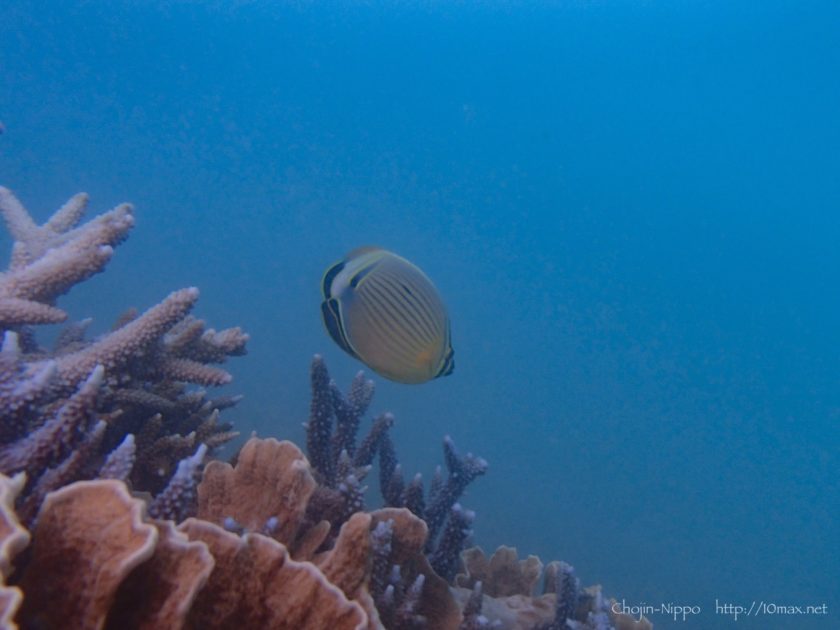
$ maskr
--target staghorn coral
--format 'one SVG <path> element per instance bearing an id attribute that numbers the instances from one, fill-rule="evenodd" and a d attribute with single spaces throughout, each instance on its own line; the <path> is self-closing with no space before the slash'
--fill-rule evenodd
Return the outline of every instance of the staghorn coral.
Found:
<path id="1" fill-rule="evenodd" d="M 149 513 L 153 518 L 162 519 L 168 519 L 179 522 L 195 511 L 195 507 L 197 496 L 197 486 L 202 470 L 202 466 L 207 450 L 206 444 L 201 444 L 194 455 L 181 461 L 165 489 L 156 496 L 149 504 Z"/>
<path id="2" fill-rule="evenodd" d="M 459 630 L 481 630 L 487 628 L 500 628 L 501 622 L 497 620 L 491 622 L 481 611 L 483 604 L 483 597 L 482 582 L 478 580 L 475 584 L 468 598 L 463 606 L 463 620 Z"/>
<path id="3" fill-rule="evenodd" d="M 66 319 L 66 313 L 53 306 L 56 298 L 65 293 L 74 285 L 101 271 L 113 254 L 113 248 L 125 239 L 134 222 L 132 207 L 128 204 L 123 204 L 83 226 L 77 227 L 87 204 L 87 195 L 77 195 L 56 212 L 43 226 L 37 226 L 20 203 L 8 189 L 0 187 L 0 213 L 15 241 L 9 270 L 0 277 L 0 325 L 4 328 L 26 324 L 57 323 Z"/>
<path id="4" fill-rule="evenodd" d="M 99 477 L 103 479 L 114 479 L 122 481 L 127 480 L 136 462 L 136 448 L 135 439 L 133 434 L 127 434 L 121 443 L 113 450 L 109 454 L 105 460 L 99 471 Z"/>
<path id="5" fill-rule="evenodd" d="M 187 383 L 214 386 L 229 383 L 231 375 L 213 364 L 244 353 L 248 336 L 238 328 L 216 331 L 189 314 L 199 296 L 195 287 L 176 291 L 143 313 L 123 317 L 111 331 L 91 341 L 84 339 L 90 319 L 71 325 L 60 334 L 52 352 L 39 346 L 32 325 L 63 321 L 67 315 L 54 305 L 58 297 L 102 269 L 135 223 L 132 207 L 126 203 L 80 226 L 88 198 L 83 193 L 74 197 L 41 226 L 37 226 L 10 190 L 0 187 L 0 212 L 15 241 L 8 271 L 0 275 L 0 451 L 0 473 L 27 472 L 26 484 L 16 499 L 24 522 L 31 523 L 46 494 L 74 481 L 101 476 L 128 480 L 135 489 L 160 495 L 159 506 L 180 462 L 186 461 L 203 445 L 211 451 L 237 436 L 230 423 L 220 421 L 220 411 L 239 402 L 237 396 L 210 400 L 203 390 L 187 389 Z M 168 510 L 190 510 L 189 492 L 170 491 L 183 505 L 169 505 Z"/>
<path id="6" fill-rule="evenodd" d="M 436 572 L 449 582 L 454 578 L 458 565 L 459 554 L 473 533 L 471 527 L 475 517 L 475 512 L 464 510 L 457 502 L 452 509 L 444 531 L 430 556 L 430 561 Z"/>
<path id="7" fill-rule="evenodd" d="M 392 414 L 384 414 L 375 420 L 367 436 L 357 449 L 355 439 L 361 417 L 369 407 L 374 391 L 373 382 L 365 380 L 362 372 L 357 373 L 346 399 L 330 377 L 325 363 L 321 355 L 315 355 L 311 363 L 310 374 L 312 393 L 309 419 L 305 425 L 307 438 L 307 453 L 312 464 L 313 474 L 318 484 L 308 508 L 307 520 L 312 523 L 327 521 L 331 523 L 331 537 L 337 536 L 338 528 L 354 513 L 364 509 L 364 494 L 366 487 L 361 485 L 369 470 L 381 437 L 393 423 Z M 333 417 L 338 425 L 333 428 Z"/>
<path id="8" fill-rule="evenodd" d="M 437 628 L 454 630 L 460 626 L 461 614 L 447 582 L 435 573 L 424 553 L 425 544 L 428 534 L 428 528 L 425 522 L 405 508 L 385 508 L 371 513 L 376 523 L 372 583 L 372 592 L 383 620 L 383 625 L 388 629 Z"/>
<path id="9" fill-rule="evenodd" d="M 426 550 L 435 569 L 448 580 L 454 577 L 460 553 L 469 537 L 474 513 L 461 508 L 457 502 L 472 481 L 486 472 L 488 466 L 486 461 L 469 453 L 463 456 L 459 455 L 450 436 L 444 438 L 443 447 L 448 476 L 444 481 L 439 467 L 429 488 L 428 497 L 424 496 L 422 476 L 418 473 L 409 484 L 405 485 L 389 431 L 394 423 L 394 415 L 386 412 L 374 418 L 367 434 L 357 446 L 356 438 L 362 417 L 370 406 L 374 391 L 374 382 L 365 379 L 363 372 L 357 373 L 345 397 L 330 376 L 326 364 L 319 354 L 312 359 L 310 374 L 312 394 L 309 419 L 305 426 L 307 430 L 307 449 L 318 484 L 306 515 L 311 523 L 326 520 L 332 524 L 332 533 L 355 512 L 363 510 L 366 487 L 362 484 L 378 452 L 379 458 L 380 488 L 387 507 L 406 507 L 427 523 Z"/>
<path id="10" fill-rule="evenodd" d="M 16 441 L 0 447 L 0 470 L 7 472 L 26 472 L 30 478 L 37 479 L 41 472 L 55 462 L 63 461 L 78 444 L 80 437 L 88 434 L 97 420 L 94 410 L 96 406 L 96 400 L 103 378 L 104 371 L 101 365 L 97 365 L 82 386 L 68 398 L 60 402 L 55 411 L 44 423 Z"/>

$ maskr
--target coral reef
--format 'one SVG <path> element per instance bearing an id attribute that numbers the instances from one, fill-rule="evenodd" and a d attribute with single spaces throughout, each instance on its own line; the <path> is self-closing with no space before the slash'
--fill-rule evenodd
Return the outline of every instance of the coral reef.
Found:
<path id="1" fill-rule="evenodd" d="M 317 485 L 304 455 L 295 445 L 288 441 L 280 442 L 274 439 L 258 440 L 251 439 L 238 453 L 235 467 L 220 461 L 209 462 L 205 468 L 203 478 L 198 487 L 198 517 L 233 531 L 262 533 L 290 547 L 294 546 L 303 522 L 307 505 Z M 308 550 L 312 545 L 310 533 L 303 548 Z M 327 535 L 323 532 L 317 548 Z M 303 555 L 309 558 L 313 549 Z"/>
<path id="2" fill-rule="evenodd" d="M 31 535 L 22 527 L 11 507 L 23 479 L 0 476 L 0 541 L 7 585 L 0 589 L 8 627 L 39 628 L 219 628 L 235 624 L 271 628 L 412 628 L 464 630 L 472 628 L 615 628 L 642 630 L 651 625 L 613 614 L 599 587 L 581 589 L 570 565 L 554 562 L 546 566 L 543 593 L 534 595 L 542 564 L 533 556 L 518 562 L 515 550 L 501 547 L 489 560 L 478 548 L 462 553 L 465 570 L 452 585 L 435 571 L 424 552 L 429 529 L 424 521 L 405 508 L 383 508 L 369 513 L 358 512 L 344 522 L 330 547 L 322 547 L 331 528 L 308 527 L 303 516 L 314 491 L 314 477 L 308 461 L 292 443 L 252 438 L 241 450 L 235 466 L 213 461 L 199 487 L 199 515 L 180 522 L 150 518 L 144 500 L 132 496 L 120 480 L 79 481 L 48 494 Z"/>
<path id="3" fill-rule="evenodd" d="M 288 629 L 433 630 L 608 628 L 643 630 L 651 624 L 613 614 L 599 587 L 582 588 L 571 566 L 562 562 L 543 563 L 533 555 L 520 562 L 515 549 L 502 547 L 489 558 L 478 548 L 466 549 L 476 515 L 461 505 L 468 486 L 489 468 L 481 457 L 460 454 L 448 436 L 442 441 L 446 476 L 439 465 L 426 488 L 419 473 L 406 483 L 390 434 L 396 418 L 388 412 L 374 416 L 361 440 L 358 435 L 373 399 L 374 384 L 359 372 L 345 395 L 330 377 L 324 360 L 316 355 L 311 364 L 312 397 L 304 452 L 290 441 L 250 438 L 229 463 L 206 459 L 237 434 L 220 414 L 238 402 L 238 396 L 210 398 L 203 388 L 226 384 L 232 377 L 217 365 L 244 352 L 248 336 L 237 327 L 217 332 L 189 314 L 199 296 L 195 287 L 176 291 L 142 314 L 129 310 L 108 333 L 89 340 L 84 336 L 90 320 L 66 326 L 51 350 L 39 346 L 34 325 L 63 322 L 68 315 L 55 305 L 58 297 L 102 269 L 135 222 L 127 203 L 80 226 L 88 196 L 76 195 L 42 225 L 37 225 L 9 191 L 0 187 L 0 211 L 15 241 L 9 268 L 0 283 L 0 628 L 158 629 L 247 627 Z M 377 464 L 383 508 L 366 511 L 366 477 Z"/>
<path id="4" fill-rule="evenodd" d="M 537 630 L 593 629 L 648 630 L 653 627 L 647 619 L 636 620 L 627 615 L 615 613 L 612 609 L 613 600 L 605 600 L 598 585 L 582 589 L 572 567 L 565 562 L 553 561 L 544 568 L 538 557 L 532 556 L 520 561 L 515 548 L 500 546 L 490 558 L 477 546 L 461 553 L 465 572 L 456 576 L 453 592 L 464 609 L 465 624 L 473 620 L 470 627 L 525 628 Z M 544 577 L 543 589 L 539 595 L 534 595 L 542 573 Z"/>
<path id="5" fill-rule="evenodd" d="M 109 333 L 89 341 L 84 338 L 89 320 L 65 328 L 51 351 L 39 346 L 32 325 L 65 321 L 67 315 L 55 305 L 57 298 L 102 269 L 134 224 L 133 209 L 126 203 L 79 226 L 88 200 L 85 194 L 76 195 L 39 227 L 9 190 L 0 187 L 0 213 L 15 241 L 8 271 L 0 276 L 0 331 L 3 335 L 0 353 L 0 472 L 9 475 L 25 471 L 26 481 L 16 500 L 24 523 L 31 523 L 46 494 L 74 481 L 99 477 L 125 479 L 136 489 L 161 497 L 152 505 L 152 512 L 168 516 L 191 509 L 176 470 L 180 461 L 192 461 L 193 470 L 202 463 L 188 458 L 216 448 L 238 435 L 229 423 L 219 421 L 220 411 L 237 403 L 237 398 L 210 399 L 202 389 L 188 389 L 188 384 L 214 386 L 228 383 L 232 376 L 214 364 L 244 353 L 248 336 L 237 327 L 217 332 L 189 314 L 199 297 L 197 288 L 177 290 L 142 314 L 128 312 Z M 184 498 L 181 507 L 171 503 Z"/>
<path id="6" fill-rule="evenodd" d="M 30 541 L 30 533 L 21 526 L 14 509 L 15 500 L 23 488 L 25 481 L 25 474 L 19 473 L 13 479 L 0 474 L 0 628 L 4 629 L 16 627 L 12 619 L 22 603 L 23 593 L 18 587 L 7 586 L 6 583 L 13 569 L 13 561 L 16 556 L 27 547 Z"/>
<path id="7" fill-rule="evenodd" d="M 170 522 L 145 520 L 143 500 L 131 497 L 122 481 L 96 480 L 73 483 L 51 494 L 43 504 L 33 536 L 32 549 L 18 583 L 25 596 L 15 619 L 23 627 L 56 628 L 194 628 L 227 627 L 234 621 L 247 627 L 284 628 L 361 628 L 366 617 L 361 607 L 345 598 L 341 590 L 311 563 L 291 560 L 284 546 L 262 535 L 236 536 L 208 522 L 189 518 L 176 529 Z M 0 477 L 0 483 L 9 483 L 8 478 Z"/>
<path id="8" fill-rule="evenodd" d="M 34 531 L 31 552 L 18 583 L 25 595 L 20 617 L 28 626 L 57 627 L 64 623 L 71 627 L 101 627 L 115 598 L 118 587 L 136 567 L 151 557 L 156 546 L 158 535 L 154 526 L 143 521 L 143 503 L 132 498 L 123 483 L 112 480 L 78 482 L 50 493 L 44 502 Z M 63 585 L 73 583 L 78 586 L 78 592 L 71 591 Z"/>
<path id="9" fill-rule="evenodd" d="M 459 455 L 451 438 L 446 436 L 443 442 L 444 457 L 448 472 L 445 482 L 440 467 L 436 468 L 428 493 L 424 493 L 422 475 L 416 474 L 407 486 L 403 479 L 401 469 L 389 432 L 395 421 L 393 414 L 386 412 L 374 418 L 367 434 L 357 447 L 356 438 L 361 420 L 371 403 L 375 389 L 372 381 L 366 380 L 363 371 L 356 374 L 345 397 L 330 376 L 322 356 L 315 355 L 310 368 L 312 395 L 309 420 L 305 425 L 307 432 L 307 450 L 318 485 L 307 513 L 310 521 L 328 520 L 334 533 L 351 514 L 364 509 L 364 495 L 366 487 L 361 485 L 378 453 L 380 491 L 386 507 L 405 507 L 424 521 L 428 527 L 425 550 L 437 574 L 448 580 L 453 579 L 459 560 L 459 555 L 470 536 L 474 513 L 461 507 L 458 503 L 468 485 L 487 471 L 488 465 L 485 460 L 470 453 Z"/>

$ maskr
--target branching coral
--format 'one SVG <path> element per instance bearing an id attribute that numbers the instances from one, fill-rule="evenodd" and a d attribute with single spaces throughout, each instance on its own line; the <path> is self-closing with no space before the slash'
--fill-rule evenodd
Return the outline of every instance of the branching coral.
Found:
<path id="1" fill-rule="evenodd" d="M 0 354 L 0 473 L 27 472 L 27 481 L 17 500 L 24 522 L 32 522 L 42 500 L 51 491 L 77 480 L 100 476 L 128 480 L 135 488 L 160 496 L 152 508 L 168 516 L 192 506 L 172 504 L 173 497 L 186 501 L 190 493 L 173 488 L 164 495 L 178 464 L 204 448 L 214 449 L 237 435 L 229 423 L 220 422 L 219 411 L 236 403 L 238 398 L 208 399 L 203 390 L 187 390 L 186 383 L 211 386 L 228 383 L 232 377 L 213 364 L 244 353 L 248 336 L 237 327 L 217 332 L 189 314 L 199 296 L 196 288 L 177 290 L 144 313 L 122 318 L 113 330 L 91 341 L 84 339 L 89 320 L 68 327 L 59 337 L 53 352 L 40 347 L 30 324 L 62 322 L 67 315 L 54 305 L 58 297 L 103 268 L 135 223 L 132 207 L 126 203 L 80 226 L 88 196 L 76 195 L 39 227 L 9 190 L 0 187 L 0 213 L 15 240 L 9 270 L 0 276 L 0 332 L 3 336 Z"/>
<path id="2" fill-rule="evenodd" d="M 374 554 L 371 582 L 372 592 L 386 628 L 403 630 L 432 628 L 457 629 L 461 621 L 461 613 L 446 581 L 435 573 L 423 551 L 428 534 L 428 528 L 425 522 L 405 508 L 384 508 L 373 513 L 376 526 L 372 533 Z"/>
<path id="3" fill-rule="evenodd" d="M 438 467 L 429 489 L 428 496 L 424 496 L 422 477 L 418 473 L 407 486 L 403 480 L 401 470 L 389 432 L 394 423 L 394 416 L 387 412 L 374 418 L 367 434 L 357 447 L 356 438 L 361 420 L 371 403 L 375 386 L 359 371 L 345 397 L 330 377 L 324 359 L 316 354 L 311 365 L 312 398 L 307 428 L 307 449 L 319 483 L 307 513 L 310 521 L 327 520 L 332 523 L 333 531 L 353 513 L 364 509 L 364 494 L 366 487 L 361 485 L 378 453 L 379 459 L 380 487 L 386 506 L 407 508 L 426 522 L 429 531 L 425 539 L 426 550 L 436 571 L 448 580 L 454 577 L 460 552 L 470 535 L 474 512 L 462 509 L 457 502 L 468 485 L 487 470 L 487 461 L 468 453 L 465 457 L 458 454 L 450 437 L 445 437 L 443 446 L 448 475 L 445 482 Z"/>
<path id="4" fill-rule="evenodd" d="M 113 248 L 125 239 L 134 222 L 131 205 L 123 204 L 81 227 L 76 227 L 83 216 L 88 199 L 84 194 L 76 195 L 56 212 L 43 226 L 37 226 L 20 203 L 8 189 L 0 187 L 0 211 L 15 241 L 9 270 L 0 277 L 0 326 L 6 328 L 23 324 L 55 323 L 66 320 L 66 314 L 54 306 L 55 299 L 74 285 L 101 271 L 113 254 Z"/>

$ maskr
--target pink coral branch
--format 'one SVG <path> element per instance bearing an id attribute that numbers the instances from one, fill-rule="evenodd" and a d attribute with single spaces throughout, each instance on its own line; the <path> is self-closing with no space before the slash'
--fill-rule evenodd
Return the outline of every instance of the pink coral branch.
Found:
<path id="1" fill-rule="evenodd" d="M 106 372 L 116 371 L 160 338 L 171 326 L 183 318 L 194 305 L 199 296 L 198 288 L 190 287 L 172 293 L 160 303 L 146 311 L 143 315 L 82 350 L 62 356 L 56 360 L 60 379 L 65 383 L 71 385 L 80 381 L 98 364 L 104 365 Z"/>
<path id="2" fill-rule="evenodd" d="M 5 221 L 9 231 L 16 240 L 25 242 L 36 239 L 38 228 L 25 209 L 10 190 L 4 187 L 0 187 L 0 213 Z"/>
<path id="3" fill-rule="evenodd" d="M 59 323 L 67 320 L 67 314 L 62 310 L 52 306 L 35 301 L 18 298 L 7 297 L 0 299 L 0 321 L 5 326 L 15 326 L 23 324 L 44 324 Z"/>
<path id="4" fill-rule="evenodd" d="M 220 386 L 232 382 L 232 377 L 226 370 L 188 359 L 168 358 L 161 365 L 162 374 L 172 379 L 207 386 Z"/>
<path id="5" fill-rule="evenodd" d="M 81 221 L 87 206 L 89 199 L 88 193 L 77 193 L 52 215 L 42 229 L 54 233 L 63 233 L 73 228 Z"/>

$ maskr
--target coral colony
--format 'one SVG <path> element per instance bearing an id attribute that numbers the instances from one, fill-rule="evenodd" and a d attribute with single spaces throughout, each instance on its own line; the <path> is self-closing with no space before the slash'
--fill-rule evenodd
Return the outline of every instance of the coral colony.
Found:
<path id="1" fill-rule="evenodd" d="M 123 204 L 80 226 L 88 196 L 76 195 L 39 227 L 9 190 L 0 187 L 0 212 L 14 240 L 9 267 L 0 277 L 0 628 L 149 629 L 207 628 L 362 629 L 472 629 L 651 628 L 649 622 L 614 613 L 598 587 L 582 589 L 572 567 L 562 562 L 541 563 L 534 555 L 519 561 L 515 549 L 502 547 L 489 558 L 478 548 L 466 549 L 476 515 L 460 504 L 466 487 L 489 469 L 481 457 L 459 453 L 449 437 L 442 442 L 446 474 L 438 466 L 426 487 L 419 473 L 406 482 L 389 432 L 395 417 L 386 412 L 366 421 L 375 386 L 359 372 L 345 395 L 330 377 L 324 359 L 316 355 L 311 364 L 312 403 L 306 427 L 306 455 L 290 441 L 250 438 L 230 463 L 211 459 L 219 447 L 239 435 L 221 416 L 239 397 L 211 397 L 205 389 L 226 384 L 232 377 L 217 364 L 244 354 L 248 336 L 238 328 L 216 331 L 189 314 L 199 297 L 195 287 L 177 290 L 141 314 L 130 310 L 99 338 L 86 338 L 87 320 L 66 325 L 51 349 L 38 344 L 36 326 L 64 322 L 69 316 L 56 305 L 57 298 L 104 268 L 135 222 L 131 206 Z M 367 510 L 365 479 L 377 463 L 382 509 Z"/>

